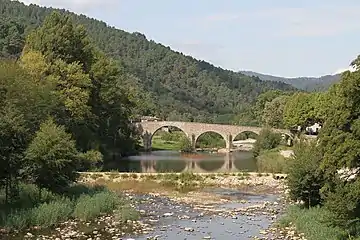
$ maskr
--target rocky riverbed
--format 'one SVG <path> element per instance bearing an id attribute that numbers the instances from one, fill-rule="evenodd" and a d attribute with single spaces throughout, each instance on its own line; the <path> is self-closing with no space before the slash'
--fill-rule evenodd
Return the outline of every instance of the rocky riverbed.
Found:
<path id="1" fill-rule="evenodd" d="M 97 240 L 104 239 L 118 240 L 122 239 L 127 240 L 134 239 L 138 240 L 153 239 L 187 240 L 196 239 L 303 239 L 303 237 L 296 234 L 294 229 L 277 229 L 272 226 L 281 215 L 286 203 L 281 190 L 282 180 L 264 181 L 270 177 L 266 175 L 259 177 L 256 183 L 246 184 L 247 188 L 235 186 L 233 176 L 223 176 L 222 184 L 208 185 L 195 191 L 183 193 L 163 189 L 154 187 L 145 191 L 122 190 L 133 205 L 139 212 L 141 216 L 139 221 L 129 221 L 125 224 L 112 216 L 104 216 L 93 222 L 84 222 L 68 221 L 53 229 L 41 230 L 34 229 L 21 234 L 16 234 L 4 239 L 51 239 L 55 240 L 66 239 L 76 239 Z M 250 181 L 251 177 L 240 181 Z M 146 184 L 137 180 L 137 184 Z M 211 176 L 209 181 L 215 180 Z M 260 178 L 264 179 L 261 183 Z"/>

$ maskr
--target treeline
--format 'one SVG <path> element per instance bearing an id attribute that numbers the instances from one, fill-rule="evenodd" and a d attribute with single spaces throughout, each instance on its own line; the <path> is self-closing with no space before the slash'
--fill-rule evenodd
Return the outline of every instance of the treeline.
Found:
<path id="1" fill-rule="evenodd" d="M 250 107 L 254 102 L 258 95 L 266 91 L 278 89 L 287 91 L 296 89 L 284 83 L 267 81 L 262 81 L 256 77 L 250 77 L 243 74 L 221 69 L 203 61 L 199 61 L 193 58 L 171 50 L 170 48 L 146 39 L 142 33 L 130 33 L 107 26 L 104 22 L 99 21 L 65 11 L 60 12 L 69 14 L 77 24 L 82 24 L 86 29 L 94 42 L 106 55 L 116 59 L 117 64 L 121 64 L 124 71 L 133 78 L 131 82 L 138 89 L 137 93 L 142 95 L 138 104 L 138 115 L 156 115 L 164 119 L 190 121 L 225 123 L 251 124 L 252 120 L 247 117 Z M 0 56 L 6 57 L 11 56 L 19 56 L 22 49 L 23 38 L 32 29 L 40 25 L 52 9 L 39 7 L 34 5 L 27 6 L 18 2 L 7 0 L 0 0 L 1 24 L 0 41 Z"/>
<path id="2" fill-rule="evenodd" d="M 137 108 L 135 96 L 139 97 L 129 85 L 131 80 L 115 62 L 107 57 L 93 45 L 85 29 L 73 23 L 70 17 L 54 12 L 46 18 L 43 25 L 30 33 L 26 38 L 24 48 L 17 62 L 8 59 L 0 61 L 0 181 L 5 190 L 8 199 L 17 194 L 17 184 L 21 179 L 52 191 L 58 191 L 67 186 L 77 178 L 76 171 L 99 167 L 103 161 L 112 161 L 120 156 L 136 151 L 137 145 L 137 133 L 130 121 L 131 116 L 136 112 Z"/>
<path id="3" fill-rule="evenodd" d="M 353 72 L 348 71 L 342 74 L 341 81 L 333 86 L 326 92 L 319 94 L 297 94 L 291 98 L 289 104 L 285 108 L 285 122 L 289 126 L 295 123 L 302 125 L 314 120 L 322 121 L 323 126 L 316 142 L 300 141 L 295 150 L 295 157 L 291 165 L 288 176 L 288 184 L 290 191 L 290 195 L 293 200 L 301 200 L 304 206 L 309 208 L 319 206 L 324 211 L 328 212 L 323 218 L 326 226 L 336 226 L 337 234 L 336 239 L 353 239 L 352 236 L 360 236 L 359 228 L 360 206 L 360 178 L 358 174 L 360 165 L 360 74 L 360 59 L 359 57 L 351 63 L 357 71 Z M 286 115 L 288 113 L 293 115 Z"/>
<path id="4" fill-rule="evenodd" d="M 267 127 L 296 130 L 300 126 L 302 132 L 308 127 L 316 123 L 322 125 L 327 117 L 327 109 L 331 103 L 330 101 L 328 92 L 315 92 L 311 93 L 303 92 L 298 92 L 292 93 L 275 90 L 273 91 L 268 91 L 260 95 L 251 109 L 249 116 L 251 115 L 255 124 L 261 125 Z"/>

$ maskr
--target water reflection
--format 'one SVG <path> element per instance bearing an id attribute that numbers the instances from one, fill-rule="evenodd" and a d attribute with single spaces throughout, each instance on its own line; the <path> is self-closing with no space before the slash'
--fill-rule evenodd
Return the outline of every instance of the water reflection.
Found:
<path id="1" fill-rule="evenodd" d="M 182 172 L 186 171 L 199 172 L 227 172 L 250 171 L 257 171 L 257 166 L 256 161 L 251 152 L 218 153 L 213 154 L 207 153 L 198 153 L 184 154 L 174 151 L 155 151 L 150 153 L 143 153 L 139 155 L 129 157 L 125 159 L 121 159 L 117 162 L 106 166 L 107 170 L 114 169 L 124 172 L 142 172 L 146 173 L 165 172 Z"/>

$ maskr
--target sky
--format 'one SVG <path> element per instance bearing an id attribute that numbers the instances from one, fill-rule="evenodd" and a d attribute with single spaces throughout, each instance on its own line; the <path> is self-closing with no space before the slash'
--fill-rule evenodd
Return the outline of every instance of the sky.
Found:
<path id="1" fill-rule="evenodd" d="M 354 0 L 303 0 L 299 1 L 279 0 L 153 0 L 23 0 L 22 2 L 67 9 L 74 12 L 83 14 L 101 20 L 114 27 L 131 32 L 142 32 L 147 38 L 171 47 L 175 50 L 224 68 L 236 71 L 247 70 L 284 77 L 319 76 L 340 72 L 347 69 L 351 61 L 357 57 L 359 52 L 355 45 L 360 42 L 360 0 Z"/>

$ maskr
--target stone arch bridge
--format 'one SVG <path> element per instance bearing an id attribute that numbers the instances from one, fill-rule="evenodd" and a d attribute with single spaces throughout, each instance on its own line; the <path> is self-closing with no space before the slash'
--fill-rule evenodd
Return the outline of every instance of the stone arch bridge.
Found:
<path id="1" fill-rule="evenodd" d="M 152 137 L 156 132 L 164 127 L 175 127 L 183 131 L 190 140 L 194 149 L 195 149 L 195 145 L 199 137 L 203 134 L 207 132 L 214 132 L 220 134 L 224 139 L 226 143 L 226 149 L 230 152 L 232 144 L 234 138 L 241 133 L 246 132 L 251 132 L 259 134 L 262 128 L 256 127 L 233 125 L 215 124 L 192 122 L 163 121 L 150 121 L 146 122 L 142 122 L 136 123 L 141 133 L 143 140 L 145 150 L 151 150 L 152 142 Z M 281 133 L 293 138 L 293 137 L 289 130 L 281 129 L 271 129 L 275 132 Z"/>

